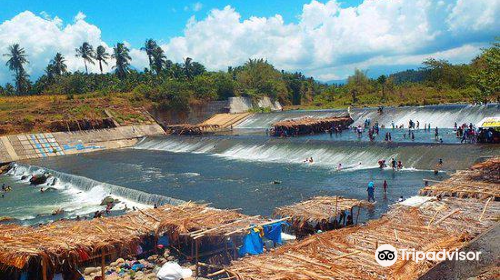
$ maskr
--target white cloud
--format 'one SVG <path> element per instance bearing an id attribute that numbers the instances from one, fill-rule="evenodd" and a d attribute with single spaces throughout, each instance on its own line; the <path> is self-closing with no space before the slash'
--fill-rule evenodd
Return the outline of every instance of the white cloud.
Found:
<path id="1" fill-rule="evenodd" d="M 82 20 L 83 20 L 87 17 L 86 16 L 83 12 L 79 11 L 81 12 L 78 12 L 76 16 L 74 17 L 74 21 L 76 22 Z"/>
<path id="2" fill-rule="evenodd" d="M 194 3 L 192 8 L 195 12 L 199 11 L 203 8 L 203 4 L 199 2 L 195 2 L 197 3 Z"/>
<path id="3" fill-rule="evenodd" d="M 196 12 L 200 11 L 203 7 L 203 4 L 200 2 L 196 2 L 190 5 L 184 6 L 184 11 L 191 11 Z"/>
<path id="4" fill-rule="evenodd" d="M 111 50 L 106 43 L 101 40 L 101 32 L 99 28 L 86 22 L 83 18 L 82 14 L 76 15 L 74 24 L 68 24 L 64 26 L 62 22 L 59 18 L 47 19 L 37 16 L 31 12 L 27 11 L 19 14 L 13 18 L 0 24 L 0 54 L 7 53 L 8 46 L 12 44 L 19 43 L 25 50 L 30 63 L 27 66 L 27 72 L 34 78 L 40 76 L 51 59 L 55 56 L 56 52 L 61 52 L 65 58 L 69 71 L 84 71 L 84 66 L 83 61 L 75 56 L 75 49 L 84 42 L 88 42 L 95 47 L 102 45 L 106 47 L 111 54 Z M 12 75 L 4 65 L 7 59 L 3 54 L 0 58 L 0 84 L 8 82 L 12 82 Z M 89 71 L 98 72 L 100 68 L 96 65 L 89 65 Z M 104 65 L 107 72 L 111 67 Z"/>
<path id="5" fill-rule="evenodd" d="M 304 5 L 296 23 L 286 23 L 280 15 L 244 18 L 232 7 L 211 10 L 205 18 L 199 19 L 192 16 L 187 23 L 182 35 L 174 38 L 156 38 L 158 42 L 167 42 L 161 45 L 170 59 L 180 62 L 186 55 L 206 65 L 209 70 L 220 70 L 243 63 L 250 58 L 266 58 L 279 69 L 303 72 L 321 79 L 337 79 L 346 77 L 355 67 L 367 69 L 380 66 L 419 65 L 423 59 L 434 56 L 456 62 L 465 62 L 478 53 L 479 48 L 498 35 L 500 4 L 498 0 L 401 0 L 374 1 L 367 0 L 355 7 L 344 7 L 336 0 L 321 2 L 314 0 Z M 69 71 L 84 70 L 83 62 L 75 56 L 75 48 L 86 41 L 96 47 L 100 44 L 109 47 L 101 38 L 101 29 L 87 22 L 85 14 L 80 12 L 74 17 L 74 22 L 65 24 L 56 16 L 52 18 L 46 12 L 38 16 L 26 11 L 0 24 L 0 54 L 5 53 L 9 44 L 18 43 L 26 49 L 30 62 L 27 70 L 35 78 L 42 73 L 49 60 L 59 51 L 66 57 Z M 132 65 L 140 71 L 148 65 L 147 55 L 138 49 L 131 48 Z M 0 84 L 10 81 L 12 77 L 7 68 L 0 65 Z M 199 1 L 185 8 L 192 11 L 201 9 L 203 5 Z M 91 65 L 89 71 L 98 72 L 98 65 Z M 0 63 L 4 64 L 6 58 L 0 55 Z"/>
<path id="6" fill-rule="evenodd" d="M 285 23 L 280 15 L 242 19 L 239 13 L 232 7 L 228 6 L 221 10 L 217 9 L 212 10 L 205 19 L 199 20 L 193 17 L 188 21 L 183 36 L 173 38 L 164 46 L 167 50 L 167 54 L 177 60 L 187 55 L 205 64 L 211 69 L 224 69 L 228 66 L 241 64 L 249 58 L 263 57 L 272 62 L 278 69 L 297 70 L 320 77 L 345 77 L 347 72 L 340 69 L 351 69 L 353 65 L 363 65 L 367 67 L 377 65 L 375 58 L 384 57 L 384 65 L 396 65 L 405 58 L 415 64 L 421 64 L 415 59 L 458 48 L 468 43 L 470 54 L 478 54 L 479 44 L 492 39 L 498 32 L 499 0 L 479 0 L 477 6 L 468 13 L 466 7 L 473 6 L 470 0 L 442 0 L 438 2 L 431 0 L 364 1 L 360 6 L 343 8 L 339 2 L 334 0 L 323 3 L 314 0 L 304 5 L 298 23 Z M 453 56 L 450 61 L 458 61 L 461 57 Z"/>

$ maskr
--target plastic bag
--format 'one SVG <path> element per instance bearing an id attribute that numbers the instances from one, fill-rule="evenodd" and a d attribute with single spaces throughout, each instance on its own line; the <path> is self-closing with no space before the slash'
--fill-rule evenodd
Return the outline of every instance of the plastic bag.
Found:
<path id="1" fill-rule="evenodd" d="M 159 271 L 158 270 L 157 277 L 161 280 L 179 280 L 185 278 L 191 277 L 193 272 L 189 269 L 183 269 L 178 263 L 174 262 L 168 262 L 163 265 Z"/>

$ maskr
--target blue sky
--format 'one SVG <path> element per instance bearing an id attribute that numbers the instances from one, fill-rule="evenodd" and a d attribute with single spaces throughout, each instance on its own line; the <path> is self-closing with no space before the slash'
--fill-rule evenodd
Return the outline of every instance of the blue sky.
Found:
<path id="1" fill-rule="evenodd" d="M 102 45 L 110 50 L 116 43 L 125 41 L 131 50 L 132 65 L 140 70 L 147 66 L 147 58 L 140 48 L 146 38 L 155 38 L 165 50 L 168 57 L 174 61 L 180 61 L 187 56 L 206 65 L 209 70 L 225 70 L 229 66 L 240 65 L 250 58 L 266 58 L 279 69 L 302 72 L 324 81 L 344 79 L 357 68 L 367 70 L 371 77 L 411 68 L 418 68 L 423 60 L 430 57 L 449 60 L 454 63 L 467 63 L 500 34 L 500 0 L 398 0 L 304 1 L 296 0 L 216 1 L 102 0 L 73 1 L 51 0 L 0 0 L 0 53 L 5 53 L 9 44 L 18 43 L 26 49 L 30 63 L 27 69 L 32 78 L 37 78 L 56 52 L 61 52 L 67 59 L 68 68 L 72 71 L 83 70 L 83 62 L 74 56 L 74 49 L 86 41 L 95 46 Z M 6 58 L 0 55 L 0 84 L 12 81 L 12 75 L 3 65 Z M 97 66 L 91 64 L 90 71 L 98 71 Z M 112 60 L 105 71 L 111 71 Z"/>
<path id="2" fill-rule="evenodd" d="M 303 5 L 310 2 L 301 0 L 279 0 L 271 1 L 261 0 L 247 1 L 243 0 L 229 1 L 216 0 L 206 1 L 189 1 L 141 0 L 133 1 L 129 0 L 121 1 L 97 0 L 75 1 L 53 0 L 29 0 L 0 0 L 1 7 L 0 12 L 0 22 L 10 19 L 22 12 L 28 10 L 36 14 L 46 13 L 50 16 L 57 16 L 65 22 L 71 22 L 78 12 L 83 12 L 86 16 L 87 21 L 100 27 L 102 31 L 102 39 L 107 42 L 129 41 L 133 47 L 140 47 L 146 38 L 157 38 L 164 41 L 172 37 L 182 35 L 186 23 L 192 15 L 202 18 L 212 9 L 217 8 L 222 9 L 229 4 L 233 7 L 246 19 L 252 16 L 265 17 L 281 14 L 286 22 L 297 22 Z M 357 5 L 363 1 L 357 0 L 342 1 L 344 7 Z M 197 3 L 201 4 L 200 10 L 194 9 Z"/>

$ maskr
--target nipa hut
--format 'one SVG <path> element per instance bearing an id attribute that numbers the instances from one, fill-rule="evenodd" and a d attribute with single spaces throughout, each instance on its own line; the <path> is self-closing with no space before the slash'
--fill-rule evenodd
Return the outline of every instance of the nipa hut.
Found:
<path id="1" fill-rule="evenodd" d="M 314 235 L 300 241 L 283 246 L 266 255 L 256 256 L 239 260 L 223 270 L 226 279 L 241 280 L 256 280 L 273 279 L 288 280 L 297 279 L 301 280 L 328 279 L 417 279 L 436 265 L 438 261 L 424 260 L 417 262 L 412 259 L 403 259 L 399 257 L 394 265 L 387 267 L 380 266 L 375 259 L 375 252 L 379 245 L 388 244 L 400 249 L 413 249 L 426 252 L 451 251 L 462 248 L 480 234 L 497 225 L 500 218 L 500 202 L 494 201 L 490 198 L 486 199 L 447 197 L 415 197 L 395 206 L 385 215 L 379 219 L 370 221 L 365 225 L 360 225 Z M 468 171 L 454 176 L 443 183 L 452 185 L 457 176 L 464 178 L 474 174 L 474 171 Z M 421 202 L 414 204 L 412 200 Z"/>
<path id="2" fill-rule="evenodd" d="M 495 201 L 500 201 L 500 158 L 494 158 L 487 161 L 475 165 L 469 170 L 457 172 L 453 177 L 443 182 L 439 182 L 431 186 L 424 187 L 419 193 L 421 195 L 430 196 L 471 198 L 486 199 L 490 198 Z"/>
<path id="3" fill-rule="evenodd" d="M 78 268 L 90 262 L 101 261 L 102 267 L 108 261 L 121 257 L 144 254 L 157 250 L 157 244 L 161 243 L 176 251 L 187 259 L 198 262 L 200 258 L 208 259 L 216 255 L 232 259 L 236 254 L 236 247 L 240 245 L 250 228 L 275 223 L 257 216 L 247 216 L 231 210 L 221 210 L 191 203 L 187 203 L 179 206 L 166 205 L 156 209 L 141 210 L 128 213 L 122 216 L 77 221 L 71 220 L 58 221 L 50 224 L 33 227 L 17 225 L 0 225 L 0 279 L 19 279 L 22 274 L 27 275 L 29 279 L 52 279 L 54 274 L 61 273 L 71 276 L 78 275 Z"/>
<path id="4" fill-rule="evenodd" d="M 336 117 L 316 118 L 308 117 L 296 119 L 285 120 L 274 123 L 270 133 L 273 136 L 277 136 L 282 137 L 304 135 L 320 133 L 325 133 L 326 131 L 335 130 L 339 131 L 345 129 L 355 121 L 349 116 L 342 117 Z"/>
<path id="5" fill-rule="evenodd" d="M 273 214 L 274 217 L 290 217 L 290 223 L 292 231 L 298 238 L 302 238 L 308 235 L 313 234 L 320 230 L 325 231 L 336 229 L 357 224 L 361 208 L 373 207 L 373 204 L 363 200 L 352 199 L 339 196 L 318 196 L 296 204 L 276 208 Z"/>

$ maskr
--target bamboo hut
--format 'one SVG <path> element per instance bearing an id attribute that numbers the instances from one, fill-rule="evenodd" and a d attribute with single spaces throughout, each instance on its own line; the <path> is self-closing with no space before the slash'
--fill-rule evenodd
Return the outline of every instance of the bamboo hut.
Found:
<path id="1" fill-rule="evenodd" d="M 166 205 L 156 209 L 141 210 L 128 213 L 122 216 L 98 218 L 90 220 L 65 220 L 35 227 L 16 225 L 0 225 L 0 279 L 19 279 L 20 272 L 28 272 L 32 279 L 52 279 L 52 274 L 63 272 L 74 275 L 79 266 L 89 261 L 102 260 L 102 266 L 109 260 L 155 250 L 157 239 L 167 237 L 170 247 L 190 260 L 198 262 L 200 257 L 220 253 L 230 258 L 234 255 L 229 253 L 236 248 L 251 227 L 274 222 L 257 216 L 247 216 L 231 210 L 221 210 L 187 202 L 179 206 Z M 231 240 L 232 247 L 228 247 L 228 240 Z"/>
<path id="2" fill-rule="evenodd" d="M 344 130 L 355 121 L 349 116 L 344 116 L 342 117 L 335 117 L 317 118 L 307 117 L 303 118 L 286 120 L 277 122 L 273 124 L 271 131 L 271 135 L 276 136 L 293 136 L 313 134 L 320 133 L 324 133 L 333 129 L 340 130 Z"/>
<path id="3" fill-rule="evenodd" d="M 290 217 L 290 222 L 292 231 L 298 238 L 302 238 L 308 235 L 316 233 L 318 230 L 325 231 L 336 229 L 357 224 L 361 208 L 370 207 L 374 205 L 366 201 L 341 197 L 342 196 L 319 196 L 296 204 L 276 208 L 273 214 L 274 217 Z"/>
<path id="4" fill-rule="evenodd" d="M 427 198 L 421 203 L 412 205 L 409 201 L 396 205 L 385 215 L 364 225 L 359 225 L 314 235 L 300 241 L 283 246 L 266 255 L 256 256 L 239 260 L 223 270 L 226 279 L 241 280 L 256 280 L 273 279 L 288 280 L 297 279 L 302 280 L 327 279 L 417 279 L 440 261 L 425 260 L 416 262 L 412 259 L 403 259 L 399 257 L 394 265 L 387 267 L 380 266 L 375 259 L 375 252 L 379 245 L 389 244 L 397 248 L 404 248 L 427 252 L 437 252 L 444 249 L 450 251 L 461 248 L 482 233 L 497 225 L 500 218 L 500 204 L 491 197 L 487 199 L 444 197 Z M 442 183 L 452 185 L 457 177 L 468 178 L 476 173 L 474 169 L 456 175 Z M 498 161 L 490 161 L 486 164 L 498 165 Z"/>

